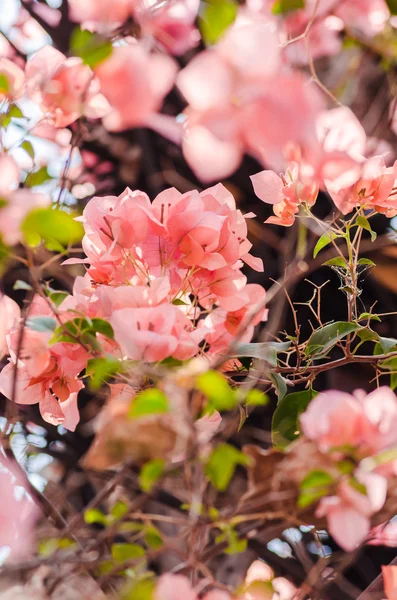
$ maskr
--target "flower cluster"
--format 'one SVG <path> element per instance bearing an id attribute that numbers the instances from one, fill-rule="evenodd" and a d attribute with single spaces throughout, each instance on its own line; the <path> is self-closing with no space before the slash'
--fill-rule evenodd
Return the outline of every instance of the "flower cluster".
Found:
<path id="1" fill-rule="evenodd" d="M 85 229 L 83 247 L 88 259 L 68 259 L 66 263 L 90 263 L 86 275 L 76 279 L 73 295 L 66 297 L 55 312 L 61 327 L 76 319 L 100 319 L 110 323 L 114 341 L 98 330 L 94 334 L 103 351 L 119 360 L 124 359 L 148 363 L 159 362 L 171 357 L 181 361 L 203 354 L 225 353 L 250 308 L 256 305 L 260 308 L 241 333 L 241 341 L 249 341 L 253 336 L 254 326 L 266 318 L 267 312 L 264 305 L 265 291 L 259 284 L 249 284 L 241 269 L 244 262 L 258 270 L 262 269 L 262 261 L 250 255 L 251 244 L 248 240 L 246 218 L 237 208 L 233 196 L 221 184 L 200 193 L 194 191 L 183 194 L 172 188 L 158 195 L 152 203 L 144 192 L 127 190 L 118 197 L 93 198 L 87 205 L 81 218 Z M 11 361 L 0 373 L 0 389 L 7 397 L 26 404 L 39 403 L 43 419 L 73 430 L 78 422 L 77 393 L 83 386 L 80 376 L 90 357 L 99 351 L 86 344 L 76 328 L 66 330 L 67 337 L 53 339 L 51 329 L 36 327 L 35 316 L 52 317 L 55 311 L 49 298 L 36 297 L 31 306 L 20 349 L 20 317 L 17 306 L 13 306 L 13 319 L 4 324 L 4 334 Z M 17 387 L 13 392 L 14 370 L 18 369 Z"/>
<path id="2" fill-rule="evenodd" d="M 299 474 L 301 481 L 306 482 L 302 489 L 320 500 L 316 510 L 317 518 L 326 517 L 328 530 L 343 549 L 350 551 L 365 540 L 370 531 L 372 515 L 381 510 L 385 503 L 388 489 L 388 478 L 396 475 L 397 463 L 397 398 L 389 387 L 381 387 L 368 394 L 359 389 L 352 395 L 339 391 L 330 391 L 318 394 L 300 418 L 303 436 L 296 449 L 298 454 L 308 455 L 305 446 L 308 441 L 314 444 L 315 450 L 312 455 L 312 472 L 308 467 L 308 463 L 304 461 L 303 473 Z M 327 476 L 316 482 L 314 477 L 310 487 L 311 475 L 319 473 Z"/>

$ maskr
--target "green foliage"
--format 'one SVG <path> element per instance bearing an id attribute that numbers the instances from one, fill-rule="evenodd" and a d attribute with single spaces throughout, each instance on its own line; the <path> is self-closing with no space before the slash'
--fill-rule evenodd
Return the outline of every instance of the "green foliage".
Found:
<path id="1" fill-rule="evenodd" d="M 202 8 L 199 18 L 199 26 L 202 37 L 204 41 L 207 45 L 215 44 L 236 19 L 238 7 L 238 3 L 234 0 L 204 0 Z"/>
<path id="2" fill-rule="evenodd" d="M 277 394 L 279 403 L 282 399 L 283 399 L 287 392 L 287 385 L 286 381 L 280 374 L 273 372 L 272 371 L 269 375 Z"/>
<path id="3" fill-rule="evenodd" d="M 279 343 L 281 342 L 264 342 L 260 343 L 253 343 L 239 344 L 236 350 L 233 354 L 234 357 L 249 357 L 264 360 L 272 366 L 277 366 L 277 353 L 287 351 L 290 346 L 290 342 Z"/>
<path id="4" fill-rule="evenodd" d="M 265 394 L 259 390 L 255 389 L 251 389 L 247 394 L 245 398 L 245 404 L 249 406 L 265 406 L 267 405 L 269 401 L 269 397 Z"/>
<path id="5" fill-rule="evenodd" d="M 371 241 L 374 242 L 377 236 L 376 232 L 373 231 L 368 219 L 362 216 L 358 216 L 356 220 L 355 225 L 362 228 L 370 233 L 371 237 Z"/>
<path id="6" fill-rule="evenodd" d="M 222 443 L 215 448 L 209 457 L 207 462 L 205 471 L 213 486 L 217 489 L 222 492 L 226 490 L 234 474 L 235 470 L 238 465 L 246 466 L 249 462 L 248 457 L 234 447 L 226 443 Z"/>
<path id="7" fill-rule="evenodd" d="M 132 400 L 128 415 L 132 419 L 153 414 L 159 414 L 168 412 L 169 408 L 168 400 L 163 392 L 156 388 L 150 388 L 145 390 L 144 390 L 135 396 Z"/>
<path id="8" fill-rule="evenodd" d="M 9 92 L 10 88 L 10 84 L 8 79 L 4 73 L 0 73 L 0 94 L 6 94 Z"/>
<path id="9" fill-rule="evenodd" d="M 333 478 L 328 472 L 321 470 L 313 470 L 303 479 L 300 485 L 300 494 L 298 500 L 298 507 L 305 508 L 318 500 L 329 492 L 329 487 L 333 482 Z"/>
<path id="10" fill-rule="evenodd" d="M 361 266 L 364 265 L 370 267 L 375 267 L 376 265 L 373 261 L 367 258 L 360 258 L 357 263 L 357 264 Z"/>
<path id="11" fill-rule="evenodd" d="M 273 5 L 272 9 L 272 13 L 276 15 L 288 13 L 299 9 L 303 9 L 305 6 L 305 0 L 276 0 Z"/>
<path id="12" fill-rule="evenodd" d="M 82 30 L 78 27 L 74 29 L 71 37 L 70 48 L 72 53 L 82 59 L 85 64 L 92 68 L 94 68 L 111 56 L 113 50 L 111 42 L 105 38 L 95 33 L 90 32 L 86 30 Z"/>
<path id="13" fill-rule="evenodd" d="M 212 407 L 221 412 L 231 410 L 237 406 L 237 397 L 235 391 L 231 388 L 222 374 L 217 371 L 210 370 L 200 375 L 196 380 L 196 386 L 208 399 Z"/>
<path id="14" fill-rule="evenodd" d="M 84 521 L 88 524 L 94 524 L 94 523 L 103 525 L 107 525 L 107 516 L 100 509 L 96 508 L 93 508 L 86 510 L 84 514 Z"/>
<path id="15" fill-rule="evenodd" d="M 116 543 L 111 545 L 111 553 L 112 557 L 116 562 L 121 563 L 131 560 L 135 560 L 141 558 L 145 556 L 145 551 L 143 547 L 137 544 L 123 543 Z"/>
<path id="16" fill-rule="evenodd" d="M 30 188 L 41 185 L 44 183 L 53 179 L 49 173 L 47 167 L 43 166 L 38 170 L 29 174 L 26 179 L 24 183 L 25 186 Z"/>
<path id="17" fill-rule="evenodd" d="M 21 227 L 25 240 L 29 246 L 38 246 L 42 240 L 49 243 L 53 240 L 62 244 L 75 244 L 81 240 L 84 232 L 81 223 L 75 221 L 73 215 L 62 210 L 47 208 L 38 208 L 29 212 L 23 222 Z"/>
<path id="18" fill-rule="evenodd" d="M 104 358 L 97 358 L 88 360 L 86 370 L 86 374 L 90 379 L 90 387 L 94 390 L 98 389 L 106 382 L 120 372 L 121 364 L 119 361 L 111 357 Z"/>
<path id="19" fill-rule="evenodd" d="M 158 481 L 161 477 L 164 471 L 165 461 L 161 459 L 153 459 L 145 464 L 141 469 L 139 476 L 139 483 L 142 490 L 147 493 L 151 491 L 153 487 Z"/>
<path id="20" fill-rule="evenodd" d="M 35 152 L 32 143 L 29 141 L 25 140 L 21 145 L 21 148 L 24 149 L 31 158 L 34 159 L 35 155 Z"/>
<path id="21" fill-rule="evenodd" d="M 146 578 L 133 582 L 132 584 L 128 584 L 126 588 L 122 592 L 121 596 L 121 600 L 154 600 L 155 582 L 152 578 Z"/>
<path id="22" fill-rule="evenodd" d="M 341 257 L 336 257 L 324 262 L 322 266 L 325 266 L 347 268 L 347 263 L 345 259 Z"/>
<path id="23" fill-rule="evenodd" d="M 51 333 L 55 330 L 57 325 L 57 321 L 53 318 L 48 316 L 39 316 L 33 317 L 28 318 L 26 322 L 26 326 L 30 329 L 40 332 L 47 333 Z"/>
<path id="24" fill-rule="evenodd" d="M 325 247 L 331 243 L 335 239 L 344 237 L 346 237 L 342 235 L 338 235 L 331 231 L 327 231 L 321 236 L 316 244 L 316 245 L 313 252 L 313 257 L 316 258 L 320 251 Z"/>
<path id="25" fill-rule="evenodd" d="M 236 530 L 230 524 L 226 523 L 221 523 L 217 526 L 223 531 L 215 538 L 215 542 L 218 544 L 226 541 L 228 545 L 224 551 L 228 554 L 233 554 L 245 552 L 248 544 L 247 539 L 240 539 L 238 534 Z"/>
<path id="26" fill-rule="evenodd" d="M 397 0 L 386 0 L 386 3 L 392 15 L 397 15 Z"/>
<path id="27" fill-rule="evenodd" d="M 287 395 L 279 402 L 272 419 L 272 441 L 275 447 L 283 449 L 291 442 L 299 436 L 299 417 L 301 413 L 305 411 L 310 401 L 316 396 L 317 392 L 310 389 L 299 392 L 295 392 Z"/>
<path id="28" fill-rule="evenodd" d="M 305 352 L 305 356 L 324 355 L 335 346 L 336 343 L 341 340 L 349 334 L 356 331 L 361 328 L 357 323 L 347 322 L 336 322 L 325 326 L 313 333 L 308 342 Z"/>

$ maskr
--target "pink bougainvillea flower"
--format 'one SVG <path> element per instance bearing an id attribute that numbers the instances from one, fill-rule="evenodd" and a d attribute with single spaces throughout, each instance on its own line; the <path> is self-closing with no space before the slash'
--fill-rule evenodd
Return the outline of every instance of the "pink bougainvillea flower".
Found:
<path id="1" fill-rule="evenodd" d="M 181 575 L 165 574 L 159 578 L 154 594 L 154 600 L 198 600 L 198 595 L 192 587 L 187 577 Z M 231 600 L 230 595 L 222 591 L 214 590 L 202 596 L 202 600 Z"/>
<path id="2" fill-rule="evenodd" d="M 111 29 L 120 24 L 131 16 L 137 0 L 115 0 L 111 4 L 106 0 L 69 0 L 70 16 L 72 20 L 84 24 L 85 28 L 93 30 L 98 29 Z"/>
<path id="3" fill-rule="evenodd" d="M 38 511 L 36 506 L 31 499 L 28 498 L 25 491 L 21 495 L 21 488 L 24 488 L 23 481 L 15 465 L 11 462 L 2 457 L 0 460 L 0 484 L 1 488 L 0 511 L 0 547 L 8 546 L 10 550 L 10 555 L 11 559 L 20 559 L 28 556 L 32 547 L 34 522 L 38 516 Z"/>
<path id="4" fill-rule="evenodd" d="M 113 49 L 112 55 L 94 70 L 101 83 L 101 88 L 112 108 L 111 112 L 103 120 L 104 124 L 109 130 L 118 131 L 133 127 L 144 126 L 148 124 L 151 116 L 158 111 L 164 98 L 173 85 L 178 65 L 170 57 L 160 54 L 151 54 L 145 51 L 142 45 L 135 42 L 126 47 L 117 47 Z"/>
<path id="5" fill-rule="evenodd" d="M 266 170 L 250 177 L 256 194 L 259 198 L 265 202 L 273 205 L 273 209 L 275 216 L 269 217 L 266 222 L 286 226 L 292 225 L 299 210 L 300 205 L 305 204 L 310 207 L 315 203 L 319 189 L 315 183 L 307 183 L 300 180 L 299 173 L 299 167 L 298 163 L 291 163 L 289 168 L 283 176 L 278 175 L 272 171 Z"/>
<path id="6" fill-rule="evenodd" d="M 17 325 L 20 318 L 20 309 L 16 302 L 6 295 L 2 295 L 0 298 L 0 359 L 7 353 L 8 349 L 6 338 L 11 329 Z"/>
<path id="7" fill-rule="evenodd" d="M 392 521 L 379 525 L 375 527 L 371 530 L 369 539 L 368 540 L 368 544 L 375 545 L 379 545 L 391 547 L 397 547 L 397 523 L 394 519 Z"/>
<path id="8" fill-rule="evenodd" d="M 274 577 L 274 572 L 264 561 L 256 560 L 250 566 L 247 573 L 243 590 L 238 596 L 236 600 L 292 600 L 296 592 L 296 588 L 293 584 L 283 577 Z"/>
<path id="9" fill-rule="evenodd" d="M 39 207 L 48 207 L 51 203 L 51 199 L 41 194 L 32 192 L 28 189 L 18 189 L 20 180 L 19 173 L 19 168 L 16 162 L 10 155 L 4 154 L 0 155 L 0 234 L 4 243 L 11 246 L 17 244 L 21 238 L 21 224 L 29 211 Z"/>
<path id="10" fill-rule="evenodd" d="M 387 486 L 387 480 L 381 476 L 373 473 L 355 472 L 355 480 L 365 488 L 366 492 L 355 489 L 353 482 L 342 480 L 337 489 L 337 495 L 325 497 L 321 499 L 316 511 L 316 517 L 326 517 L 328 530 L 340 546 L 347 551 L 353 551 L 359 543 L 363 542 L 370 531 L 371 523 L 370 519 L 371 515 L 380 510 L 386 500 Z"/>
<path id="11" fill-rule="evenodd" d="M 363 457 L 373 454 L 397 444 L 397 398 L 390 388 L 383 386 L 367 395 L 363 390 L 358 390 L 352 395 L 339 391 L 329 391 L 319 394 L 314 398 L 300 418 L 304 435 L 309 439 L 316 441 L 321 451 L 327 451 L 333 448 L 344 447 L 356 448 Z"/>
<path id="12" fill-rule="evenodd" d="M 25 81 L 24 71 L 14 62 L 4 57 L 0 57 L 0 100 L 6 99 L 15 101 L 17 99 L 22 95 Z"/>
<path id="13" fill-rule="evenodd" d="M 194 22 L 197 16 L 200 4 L 200 0 L 176 0 L 172 2 L 159 3 L 154 0 L 144 0 L 137 6 L 134 14 L 142 29 L 144 35 L 153 37 L 169 52 L 176 55 L 184 54 L 188 50 L 198 44 L 200 40 L 200 33 L 194 26 Z"/>
<path id="14" fill-rule="evenodd" d="M 397 566 L 393 565 L 386 566 L 382 566 L 382 572 L 384 584 L 384 589 L 386 596 L 387 600 L 397 600 Z"/>
<path id="15" fill-rule="evenodd" d="M 35 54 L 27 61 L 25 73 L 26 77 L 26 88 L 28 96 L 40 105 L 47 119 L 56 127 L 66 127 L 83 115 L 92 118 L 98 118 L 104 116 L 111 110 L 103 95 L 99 94 L 99 83 L 88 66 L 83 64 L 82 60 L 76 57 L 66 58 L 61 52 L 50 46 L 46 46 Z"/>
<path id="16" fill-rule="evenodd" d="M 350 0 L 347 2 L 338 2 L 335 8 L 335 13 L 344 23 L 350 30 L 359 32 L 370 38 L 382 32 L 386 23 L 390 17 L 390 13 L 385 0 Z"/>

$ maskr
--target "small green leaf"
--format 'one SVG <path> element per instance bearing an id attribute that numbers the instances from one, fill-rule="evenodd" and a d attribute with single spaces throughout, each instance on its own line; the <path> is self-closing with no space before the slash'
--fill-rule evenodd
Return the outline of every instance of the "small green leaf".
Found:
<path id="1" fill-rule="evenodd" d="M 269 397 L 267 395 L 260 391 L 255 389 L 251 389 L 247 394 L 245 398 L 245 404 L 251 406 L 265 406 L 267 405 L 269 401 Z"/>
<path id="2" fill-rule="evenodd" d="M 360 258 L 358 261 L 357 265 L 364 265 L 370 267 L 375 267 L 376 265 L 373 261 L 367 258 Z"/>
<path id="3" fill-rule="evenodd" d="M 327 472 L 322 470 L 313 470 L 302 480 L 300 484 L 300 488 L 303 489 L 309 488 L 311 489 L 324 486 L 328 486 L 333 483 L 333 479 L 331 475 Z"/>
<path id="4" fill-rule="evenodd" d="M 28 318 L 26 322 L 26 326 L 30 329 L 40 332 L 47 333 L 53 333 L 57 326 L 57 322 L 54 318 L 46 316 L 38 316 L 36 317 L 32 317 Z"/>
<path id="5" fill-rule="evenodd" d="M 164 471 L 165 461 L 161 459 L 153 459 L 145 464 L 142 468 L 139 475 L 139 484 L 141 488 L 144 492 L 149 493 L 161 477 Z"/>
<path id="6" fill-rule="evenodd" d="M 286 395 L 278 404 L 272 418 L 272 441 L 275 447 L 283 449 L 291 442 L 297 438 L 300 434 L 299 419 L 300 414 L 305 411 L 310 401 L 317 395 L 316 391 L 310 389 L 299 392 L 296 392 Z"/>
<path id="7" fill-rule="evenodd" d="M 10 89 L 10 84 L 8 79 L 4 73 L 0 73 L 0 94 L 4 95 L 8 93 Z"/>
<path id="8" fill-rule="evenodd" d="M 279 374 L 275 372 L 271 372 L 269 375 L 272 381 L 278 397 L 279 402 L 283 399 L 287 392 L 287 384 L 285 379 Z"/>
<path id="9" fill-rule="evenodd" d="M 362 313 L 358 318 L 358 321 L 367 320 L 374 320 L 380 322 L 381 322 L 381 320 L 379 316 L 375 314 L 364 312 L 366 313 Z"/>
<path id="10" fill-rule="evenodd" d="M 92 508 L 87 510 L 86 510 L 84 514 L 84 521 L 88 524 L 92 524 L 97 523 L 103 525 L 107 525 L 107 518 L 106 516 L 100 509 L 96 508 Z"/>
<path id="11" fill-rule="evenodd" d="M 71 37 L 70 48 L 73 54 L 81 58 L 85 64 L 92 68 L 94 68 L 111 56 L 113 50 L 111 42 L 105 38 L 95 33 L 93 33 L 87 30 L 83 30 L 78 27 L 74 29 Z"/>
<path id="12" fill-rule="evenodd" d="M 40 169 L 34 172 L 30 173 L 27 177 L 25 181 L 25 186 L 30 188 L 41 185 L 47 181 L 51 180 L 52 176 L 48 172 L 47 167 L 41 167 Z"/>
<path id="13" fill-rule="evenodd" d="M 24 149 L 31 158 L 34 159 L 35 153 L 32 143 L 29 141 L 25 140 L 21 145 L 21 148 Z"/>
<path id="14" fill-rule="evenodd" d="M 129 418 L 136 418 L 153 414 L 159 414 L 168 412 L 169 408 L 168 401 L 164 393 L 160 390 L 156 388 L 152 388 L 142 391 L 133 398 L 128 414 Z"/>
<path id="15" fill-rule="evenodd" d="M 108 321 L 105 320 L 100 318 L 94 318 L 90 321 L 92 321 L 92 329 L 95 333 L 99 333 L 110 339 L 114 339 L 114 333 L 113 329 L 111 325 Z"/>
<path id="16" fill-rule="evenodd" d="M 32 286 L 26 282 L 21 280 L 16 280 L 15 284 L 14 282 L 13 290 L 21 290 L 30 291 L 32 290 Z"/>
<path id="17" fill-rule="evenodd" d="M 358 216 L 356 220 L 355 225 L 356 225 L 360 227 L 367 231 L 371 234 L 371 241 L 374 242 L 377 236 L 376 232 L 373 231 L 369 222 L 366 218 L 362 216 Z"/>
<path id="18" fill-rule="evenodd" d="M 325 266 L 347 268 L 347 263 L 345 259 L 341 257 L 336 257 L 334 258 L 329 260 L 325 262 L 324 262 L 322 266 Z"/>
<path id="19" fill-rule="evenodd" d="M 348 322 L 336 322 L 325 326 L 313 333 L 308 342 L 305 352 L 305 356 L 311 356 L 315 354 L 324 355 L 339 341 L 351 333 L 361 328 L 359 324 Z"/>
<path id="20" fill-rule="evenodd" d="M 49 294 L 50 301 L 51 300 L 57 307 L 61 305 L 61 303 L 70 295 L 66 292 L 56 291 L 54 291 Z"/>
<path id="21" fill-rule="evenodd" d="M 290 346 L 289 342 L 264 342 L 260 343 L 253 343 L 239 344 L 236 350 L 233 354 L 234 357 L 249 357 L 264 360 L 272 366 L 277 366 L 277 353 L 287 351 Z"/>
<path id="22" fill-rule="evenodd" d="M 245 455 L 234 447 L 228 444 L 224 443 L 216 447 L 211 454 L 207 462 L 205 471 L 213 486 L 217 489 L 222 492 L 226 490 L 234 474 L 237 465 L 241 465 L 246 466 L 249 461 Z"/>
<path id="23" fill-rule="evenodd" d="M 121 543 L 116 543 L 111 545 L 111 554 L 113 559 L 117 562 L 122 563 L 126 561 L 137 559 L 145 556 L 145 551 L 143 547 L 137 544 Z"/>
<path id="24" fill-rule="evenodd" d="M 72 214 L 56 209 L 50 209 L 40 208 L 35 209 L 28 213 L 22 224 L 21 228 L 27 243 L 31 246 L 35 246 L 39 244 L 41 240 L 55 239 L 63 244 L 74 244 L 81 240 L 84 233 L 81 223 L 75 221 Z"/>
<path id="25" fill-rule="evenodd" d="M 313 258 L 316 258 L 318 254 L 320 251 L 334 240 L 338 238 L 343 237 L 345 236 L 339 235 L 338 235 L 331 231 L 327 231 L 318 240 L 313 252 Z"/>
<path id="26" fill-rule="evenodd" d="M 19 106 L 18 106 L 14 104 L 12 105 L 11 105 L 8 111 L 8 116 L 10 116 L 12 118 L 24 118 L 23 112 L 22 111 Z"/>
<path id="27" fill-rule="evenodd" d="M 128 505 L 124 502 L 121 501 L 117 501 L 113 506 L 110 511 L 110 515 L 116 519 L 117 520 L 121 519 L 128 513 L 129 509 Z"/>
<path id="28" fill-rule="evenodd" d="M 136 581 L 131 584 L 130 583 L 122 590 L 120 600 L 154 600 L 154 594 L 156 585 L 154 580 L 147 578 Z"/>
<path id="29" fill-rule="evenodd" d="M 150 549 L 155 549 L 161 548 L 164 544 L 160 531 L 156 527 L 152 526 L 148 526 L 145 531 L 144 538 L 145 542 Z"/>
<path id="30" fill-rule="evenodd" d="M 379 337 L 379 343 L 382 349 L 383 353 L 387 354 L 388 353 L 397 345 L 397 339 L 391 338 Z"/>
<path id="31" fill-rule="evenodd" d="M 113 377 L 120 371 L 121 365 L 119 361 L 111 357 L 106 358 L 88 359 L 86 370 L 86 375 L 91 378 L 90 387 L 94 390 L 98 389 L 106 382 Z"/>
<path id="32" fill-rule="evenodd" d="M 215 44 L 228 28 L 236 19 L 238 7 L 238 3 L 234 0 L 205 0 L 203 3 L 199 18 L 199 28 L 205 44 L 210 45 Z"/>
<path id="33" fill-rule="evenodd" d="M 223 411 L 231 410 L 237 406 L 237 398 L 234 390 L 232 390 L 223 375 L 216 371 L 211 370 L 199 376 L 196 380 L 196 386 L 208 399 L 211 404 L 216 410 Z"/>
<path id="34" fill-rule="evenodd" d="M 272 13 L 275 15 L 286 14 L 305 7 L 305 0 L 276 0 L 273 5 L 272 9 Z"/>
<path id="35" fill-rule="evenodd" d="M 172 302 L 173 305 L 180 306 L 187 306 L 187 303 L 182 300 L 178 298 L 175 298 Z"/>

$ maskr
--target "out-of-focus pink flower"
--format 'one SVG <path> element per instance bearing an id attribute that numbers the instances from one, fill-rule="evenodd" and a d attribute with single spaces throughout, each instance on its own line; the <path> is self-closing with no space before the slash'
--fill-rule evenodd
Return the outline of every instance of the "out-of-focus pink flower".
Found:
<path id="1" fill-rule="evenodd" d="M 0 100 L 8 99 L 9 100 L 15 100 L 22 96 L 25 79 L 24 71 L 12 61 L 4 57 L 0 57 Z"/>
<path id="2" fill-rule="evenodd" d="M 290 168 L 286 171 L 285 175 L 281 177 L 272 171 L 265 170 L 250 177 L 254 188 L 255 194 L 262 200 L 267 203 L 272 204 L 275 215 L 274 217 L 269 217 L 266 222 L 285 226 L 289 226 L 293 224 L 300 205 L 304 203 L 311 207 L 315 202 L 319 191 L 318 186 L 314 183 L 306 183 L 301 181 L 299 177 L 299 165 L 296 163 L 291 163 Z"/>
<path id="3" fill-rule="evenodd" d="M 55 127 L 65 127 L 83 115 L 92 118 L 102 117 L 108 113 L 110 108 L 103 95 L 99 93 L 99 83 L 88 66 L 83 64 L 82 60 L 76 57 L 66 58 L 61 52 L 50 46 L 46 46 L 27 61 L 25 73 L 26 77 L 26 88 L 28 96 L 39 104 L 45 115 Z"/>
<path id="4" fill-rule="evenodd" d="M 309 439 L 314 440 L 322 451 L 327 451 L 333 448 L 344 447 L 357 448 L 360 455 L 364 457 L 380 451 L 397 444 L 397 398 L 390 388 L 383 386 L 368 394 L 359 389 L 352 395 L 339 391 L 328 391 L 320 394 L 313 399 L 304 413 L 300 417 L 304 435 Z"/>
<path id="5" fill-rule="evenodd" d="M 168 52 L 177 55 L 183 54 L 188 50 L 198 44 L 200 40 L 200 33 L 194 26 L 194 22 L 197 16 L 200 4 L 200 0 L 176 0 L 172 2 L 159 3 L 155 0 L 143 0 L 136 8 L 135 13 L 135 17 L 139 23 L 145 35 L 154 37 Z"/>
<path id="6" fill-rule="evenodd" d="M 26 497 L 26 493 L 21 494 L 21 490 L 24 486 L 20 476 L 15 466 L 4 458 L 0 458 L 0 482 L 1 490 L 0 511 L 1 515 L 0 520 L 0 546 L 9 546 L 11 559 L 20 559 L 29 555 L 33 540 L 33 528 L 38 512 L 36 505 Z"/>
<path id="7" fill-rule="evenodd" d="M 198 596 L 192 587 L 187 577 L 181 575 L 165 574 L 160 577 L 157 584 L 154 594 L 154 600 L 198 600 Z M 202 600 L 231 600 L 230 595 L 222 591 L 214 590 L 205 595 Z"/>
<path id="8" fill-rule="evenodd" d="M 0 359 L 7 353 L 7 343 L 6 338 L 11 329 L 16 326 L 20 318 L 20 309 L 16 302 L 6 295 L 2 295 L 0 299 Z"/>
<path id="9" fill-rule="evenodd" d="M 393 520 L 392 521 L 377 526 L 372 529 L 370 533 L 370 537 L 367 544 L 375 545 L 379 545 L 391 547 L 397 547 L 397 522 Z"/>
<path id="10" fill-rule="evenodd" d="M 382 572 L 384 584 L 384 589 L 386 596 L 387 600 L 397 600 L 397 566 L 393 565 L 386 566 L 382 566 Z"/>
<path id="11" fill-rule="evenodd" d="M 386 23 L 390 17 L 390 13 L 385 0 L 350 0 L 338 3 L 335 9 L 335 13 L 344 23 L 350 30 L 359 32 L 368 37 L 372 37 L 380 33 L 384 28 Z"/>
<path id="12" fill-rule="evenodd" d="M 147 53 L 140 44 L 134 43 L 126 47 L 117 47 L 113 49 L 112 55 L 94 70 L 101 83 L 102 90 L 113 110 L 103 119 L 105 127 L 112 131 L 118 131 L 132 127 L 143 126 L 149 122 L 150 116 L 158 111 L 164 98 L 172 87 L 177 70 L 177 66 L 173 59 L 165 55 Z"/>
<path id="13" fill-rule="evenodd" d="M 19 173 L 19 168 L 16 162 L 10 155 L 0 154 L 0 234 L 5 244 L 12 246 L 18 243 L 21 238 L 21 225 L 27 213 L 35 208 L 50 206 L 51 202 L 50 198 L 38 193 L 34 193 L 27 189 L 18 189 L 20 180 Z"/>
<path id="14" fill-rule="evenodd" d="M 131 16 L 137 0 L 115 0 L 111 4 L 106 0 L 69 0 L 70 16 L 72 20 L 84 24 L 85 28 L 94 29 L 111 29 L 120 24 Z"/>
<path id="15" fill-rule="evenodd" d="M 358 483 L 364 486 L 366 492 L 356 489 L 353 482 L 346 480 L 341 481 L 337 489 L 337 495 L 325 497 L 321 499 L 316 511 L 316 517 L 326 517 L 328 530 L 340 546 L 347 551 L 353 551 L 359 543 L 363 542 L 370 531 L 370 516 L 380 510 L 386 500 L 387 486 L 387 480 L 382 476 L 372 473 L 361 473 L 356 471 L 355 478 Z"/>

